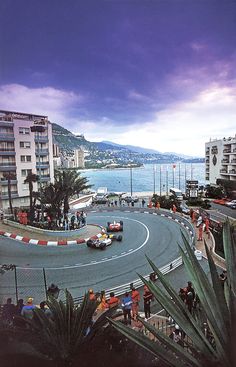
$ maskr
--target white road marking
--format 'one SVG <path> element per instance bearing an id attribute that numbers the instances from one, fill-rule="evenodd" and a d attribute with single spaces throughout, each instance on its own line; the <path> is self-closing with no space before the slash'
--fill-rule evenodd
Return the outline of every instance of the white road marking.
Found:
<path id="1" fill-rule="evenodd" d="M 126 252 L 122 252 L 121 255 L 127 254 L 126 253 Z"/>

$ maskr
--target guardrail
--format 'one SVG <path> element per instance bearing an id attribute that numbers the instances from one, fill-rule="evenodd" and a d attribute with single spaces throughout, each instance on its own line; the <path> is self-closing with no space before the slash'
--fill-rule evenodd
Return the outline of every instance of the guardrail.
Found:
<path id="1" fill-rule="evenodd" d="M 135 288 L 139 288 L 143 286 L 143 283 L 141 279 L 136 279 L 131 282 L 115 287 L 105 290 L 106 298 L 109 298 L 110 292 L 114 292 L 116 296 L 120 296 L 124 294 L 126 293 L 124 292 L 130 291 L 130 286 L 132 283 Z M 183 264 L 183 262 L 182 257 L 178 257 L 178 258 L 159 269 L 164 275 L 174 270 Z M 78 303 L 82 302 L 83 298 L 82 296 L 80 297 L 74 298 L 74 302 Z M 145 280 L 149 280 L 149 278 L 150 274 L 144 276 Z"/>

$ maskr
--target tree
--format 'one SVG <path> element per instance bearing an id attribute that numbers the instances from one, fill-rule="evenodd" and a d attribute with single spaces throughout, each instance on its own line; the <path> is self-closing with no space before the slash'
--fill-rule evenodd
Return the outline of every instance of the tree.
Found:
<path id="1" fill-rule="evenodd" d="M 59 185 L 55 182 L 54 184 L 51 183 L 43 188 L 42 193 L 42 199 L 41 199 L 43 204 L 49 204 L 50 206 L 48 210 L 53 218 L 59 219 L 59 218 L 61 214 L 61 207 L 63 202 L 64 194 Z"/>
<path id="2" fill-rule="evenodd" d="M 30 217 L 29 215 L 30 222 L 33 222 L 34 214 L 33 197 L 33 183 L 38 181 L 39 179 L 39 177 L 35 174 L 31 172 L 29 172 L 25 180 L 24 179 L 24 183 L 28 183 L 29 187 L 30 205 Z"/>
<path id="3" fill-rule="evenodd" d="M 16 180 L 16 174 L 9 172 L 5 172 L 7 173 L 3 173 L 3 177 L 7 179 L 8 185 L 8 195 L 10 210 L 11 214 L 13 214 L 12 200 L 11 191 L 11 180 Z"/>
<path id="4" fill-rule="evenodd" d="M 80 350 L 82 346 L 90 341 L 107 323 L 107 316 L 112 317 L 115 311 L 114 309 L 108 310 L 95 319 L 93 318 L 98 305 L 98 301 L 91 301 L 89 298 L 89 292 L 85 294 L 82 304 L 76 306 L 69 291 L 65 290 L 65 302 L 59 301 L 52 297 L 48 299 L 47 304 L 52 314 L 52 317 L 48 317 L 41 309 L 35 309 L 33 319 L 26 322 L 30 327 L 32 338 L 31 343 L 37 350 L 55 361 L 57 366 L 69 366 L 72 362 L 74 358 L 80 354 Z"/>
<path id="5" fill-rule="evenodd" d="M 55 171 L 55 181 L 54 185 L 56 186 L 59 191 L 63 193 L 63 209 L 65 214 L 68 213 L 69 209 L 69 200 L 73 195 L 78 194 L 82 191 L 92 187 L 86 183 L 88 183 L 88 182 L 87 178 L 83 177 L 80 176 L 80 173 L 74 170 L 64 170 L 60 171 Z"/>
<path id="6" fill-rule="evenodd" d="M 236 364 L 236 355 L 234 343 L 236 336 L 236 261 L 235 241 L 233 231 L 228 219 L 223 227 L 223 233 L 225 257 L 227 266 L 227 278 L 223 287 L 221 282 L 215 265 L 210 252 L 205 244 L 210 270 L 211 281 L 208 279 L 195 256 L 193 251 L 184 235 L 183 236 L 186 252 L 180 246 L 180 250 L 188 273 L 201 303 L 202 312 L 199 317 L 190 313 L 183 302 L 163 275 L 150 259 L 148 260 L 153 270 L 157 275 L 165 290 L 161 289 L 152 282 L 145 280 L 141 275 L 140 277 L 154 295 L 157 300 L 166 310 L 180 327 L 192 341 L 192 344 L 187 343 L 187 349 L 183 348 L 154 327 L 146 322 L 142 321 L 145 327 L 157 338 L 160 343 L 152 341 L 143 335 L 119 323 L 110 320 L 114 327 L 129 338 L 137 343 L 141 346 L 160 358 L 169 366 L 178 367 L 186 366 L 197 367 L 207 366 L 208 367 L 230 367 Z M 201 321 L 201 316 L 205 320 L 205 326 Z"/>

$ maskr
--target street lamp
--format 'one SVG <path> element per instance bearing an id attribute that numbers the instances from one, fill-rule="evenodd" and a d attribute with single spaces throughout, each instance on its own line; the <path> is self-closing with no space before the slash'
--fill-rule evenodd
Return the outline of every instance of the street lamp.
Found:
<path id="1" fill-rule="evenodd" d="M 45 127 L 41 125 L 35 125 L 30 127 L 31 131 L 32 132 L 37 133 L 36 136 L 36 141 L 38 149 L 38 153 L 39 171 L 39 190 L 40 194 L 41 212 L 41 218 L 43 222 L 44 220 L 44 216 L 42 200 L 42 190 L 41 173 L 41 166 L 40 157 L 39 140 L 39 133 L 41 133 L 45 132 Z"/>
<path id="2" fill-rule="evenodd" d="M 155 194 L 156 179 L 156 167 L 154 163 L 153 169 L 153 173 L 154 183 L 153 181 L 154 185 L 153 192 Z"/>
<path id="3" fill-rule="evenodd" d="M 130 167 L 130 180 L 131 194 L 131 198 L 133 194 L 133 185 L 132 170 L 132 164 Z"/>

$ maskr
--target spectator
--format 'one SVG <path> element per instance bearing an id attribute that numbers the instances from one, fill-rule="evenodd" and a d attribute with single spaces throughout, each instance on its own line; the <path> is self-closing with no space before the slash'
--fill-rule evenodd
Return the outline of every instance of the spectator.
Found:
<path id="1" fill-rule="evenodd" d="M 155 206 L 158 211 L 160 208 L 160 203 L 157 201 Z"/>
<path id="2" fill-rule="evenodd" d="M 12 299 L 10 298 L 8 298 L 6 304 L 3 305 L 2 316 L 3 322 L 9 325 L 11 325 L 13 324 L 13 320 L 14 316 L 16 313 L 16 307 L 13 303 L 12 305 Z"/>
<path id="3" fill-rule="evenodd" d="M 145 204 L 145 200 L 143 199 L 142 199 L 142 206 L 143 208 Z"/>
<path id="4" fill-rule="evenodd" d="M 173 213 L 175 214 L 177 210 L 177 208 L 175 204 L 173 204 L 172 209 Z"/>
<path id="5" fill-rule="evenodd" d="M 182 334 L 178 325 L 176 323 L 175 328 L 171 335 L 170 336 L 170 337 L 174 342 L 179 344 L 183 346 Z"/>
<path id="6" fill-rule="evenodd" d="M 150 273 L 149 277 L 150 281 L 156 282 L 155 281 L 157 280 L 157 276 L 155 272 L 151 272 L 153 273 Z"/>
<path id="7" fill-rule="evenodd" d="M 125 324 L 127 324 L 131 325 L 131 315 L 132 299 L 128 292 L 126 292 L 125 295 L 122 300 L 122 304 L 124 319 Z M 128 317 L 128 321 L 127 319 Z"/>
<path id="8" fill-rule="evenodd" d="M 96 297 L 92 288 L 91 290 L 90 288 L 89 293 L 89 299 L 92 301 L 96 301 Z"/>
<path id="9" fill-rule="evenodd" d="M 74 227 L 75 221 L 75 215 L 72 215 L 71 220 L 71 230 L 74 230 L 75 226 Z"/>
<path id="10" fill-rule="evenodd" d="M 108 309 L 108 306 L 106 300 L 105 291 L 103 290 L 99 296 L 98 298 L 97 296 L 97 300 L 100 302 L 97 308 L 97 310 L 104 311 L 107 307 Z"/>
<path id="11" fill-rule="evenodd" d="M 47 305 L 45 301 L 42 301 L 40 304 L 40 308 L 48 318 L 52 318 L 52 314 L 51 310 L 47 307 Z"/>
<path id="12" fill-rule="evenodd" d="M 192 292 L 193 296 L 194 299 L 195 297 L 195 292 L 193 287 L 192 286 L 192 282 L 190 281 L 187 282 L 186 293 L 188 292 Z"/>
<path id="13" fill-rule="evenodd" d="M 81 220 L 80 213 L 78 210 L 76 213 L 76 217 L 78 228 L 80 227 L 80 222 Z"/>
<path id="14" fill-rule="evenodd" d="M 57 285 L 56 286 L 53 282 L 48 288 L 47 292 L 49 297 L 50 296 L 51 296 L 55 298 L 56 299 L 58 298 L 60 290 Z"/>
<path id="15" fill-rule="evenodd" d="M 210 237 L 210 233 L 209 228 L 210 222 L 208 217 L 206 217 L 205 220 L 205 231 L 208 236 L 208 240 Z"/>
<path id="16" fill-rule="evenodd" d="M 16 315 L 21 315 L 21 311 L 24 306 L 23 299 L 19 299 L 16 306 Z"/>
<path id="17" fill-rule="evenodd" d="M 81 213 L 81 220 L 82 226 L 85 226 L 86 224 L 86 218 L 87 216 L 85 212 L 83 210 Z"/>
<path id="18" fill-rule="evenodd" d="M 107 302 L 109 309 L 113 308 L 118 306 L 120 302 L 119 298 L 115 296 L 114 292 L 111 292 L 110 294 L 110 298 Z"/>
<path id="19" fill-rule="evenodd" d="M 147 286 L 144 286 L 144 292 L 143 297 L 144 305 L 145 321 L 150 317 L 151 313 L 151 308 L 150 310 L 151 304 L 152 299 L 153 301 L 153 295 L 150 291 Z"/>
<path id="20" fill-rule="evenodd" d="M 47 216 L 48 229 L 50 230 L 52 225 L 52 220 L 50 215 Z"/>
<path id="21" fill-rule="evenodd" d="M 23 307 L 21 311 L 21 315 L 25 318 L 30 320 L 33 319 L 34 314 L 33 311 L 36 307 L 33 303 L 33 298 L 31 297 L 29 297 L 27 301 L 27 304 L 24 306 Z"/>
<path id="22" fill-rule="evenodd" d="M 132 302 L 132 316 L 134 320 L 136 320 L 138 315 L 139 308 L 140 296 L 139 292 L 136 290 L 134 286 L 133 285 L 131 294 Z"/>
<path id="23" fill-rule="evenodd" d="M 64 222 L 63 220 L 64 227 L 65 232 L 67 230 L 69 230 L 69 222 L 68 217 L 65 213 L 64 218 Z"/>
<path id="24" fill-rule="evenodd" d="M 184 303 L 186 300 L 186 289 L 182 288 L 180 288 L 179 292 L 179 296 L 182 300 Z"/>
<path id="25" fill-rule="evenodd" d="M 198 237 L 197 241 L 202 241 L 203 239 L 203 222 L 201 222 L 198 227 Z"/>
<path id="26" fill-rule="evenodd" d="M 220 283 L 221 283 L 223 288 L 224 288 L 224 284 L 227 279 L 227 271 L 224 270 L 219 276 Z"/>

